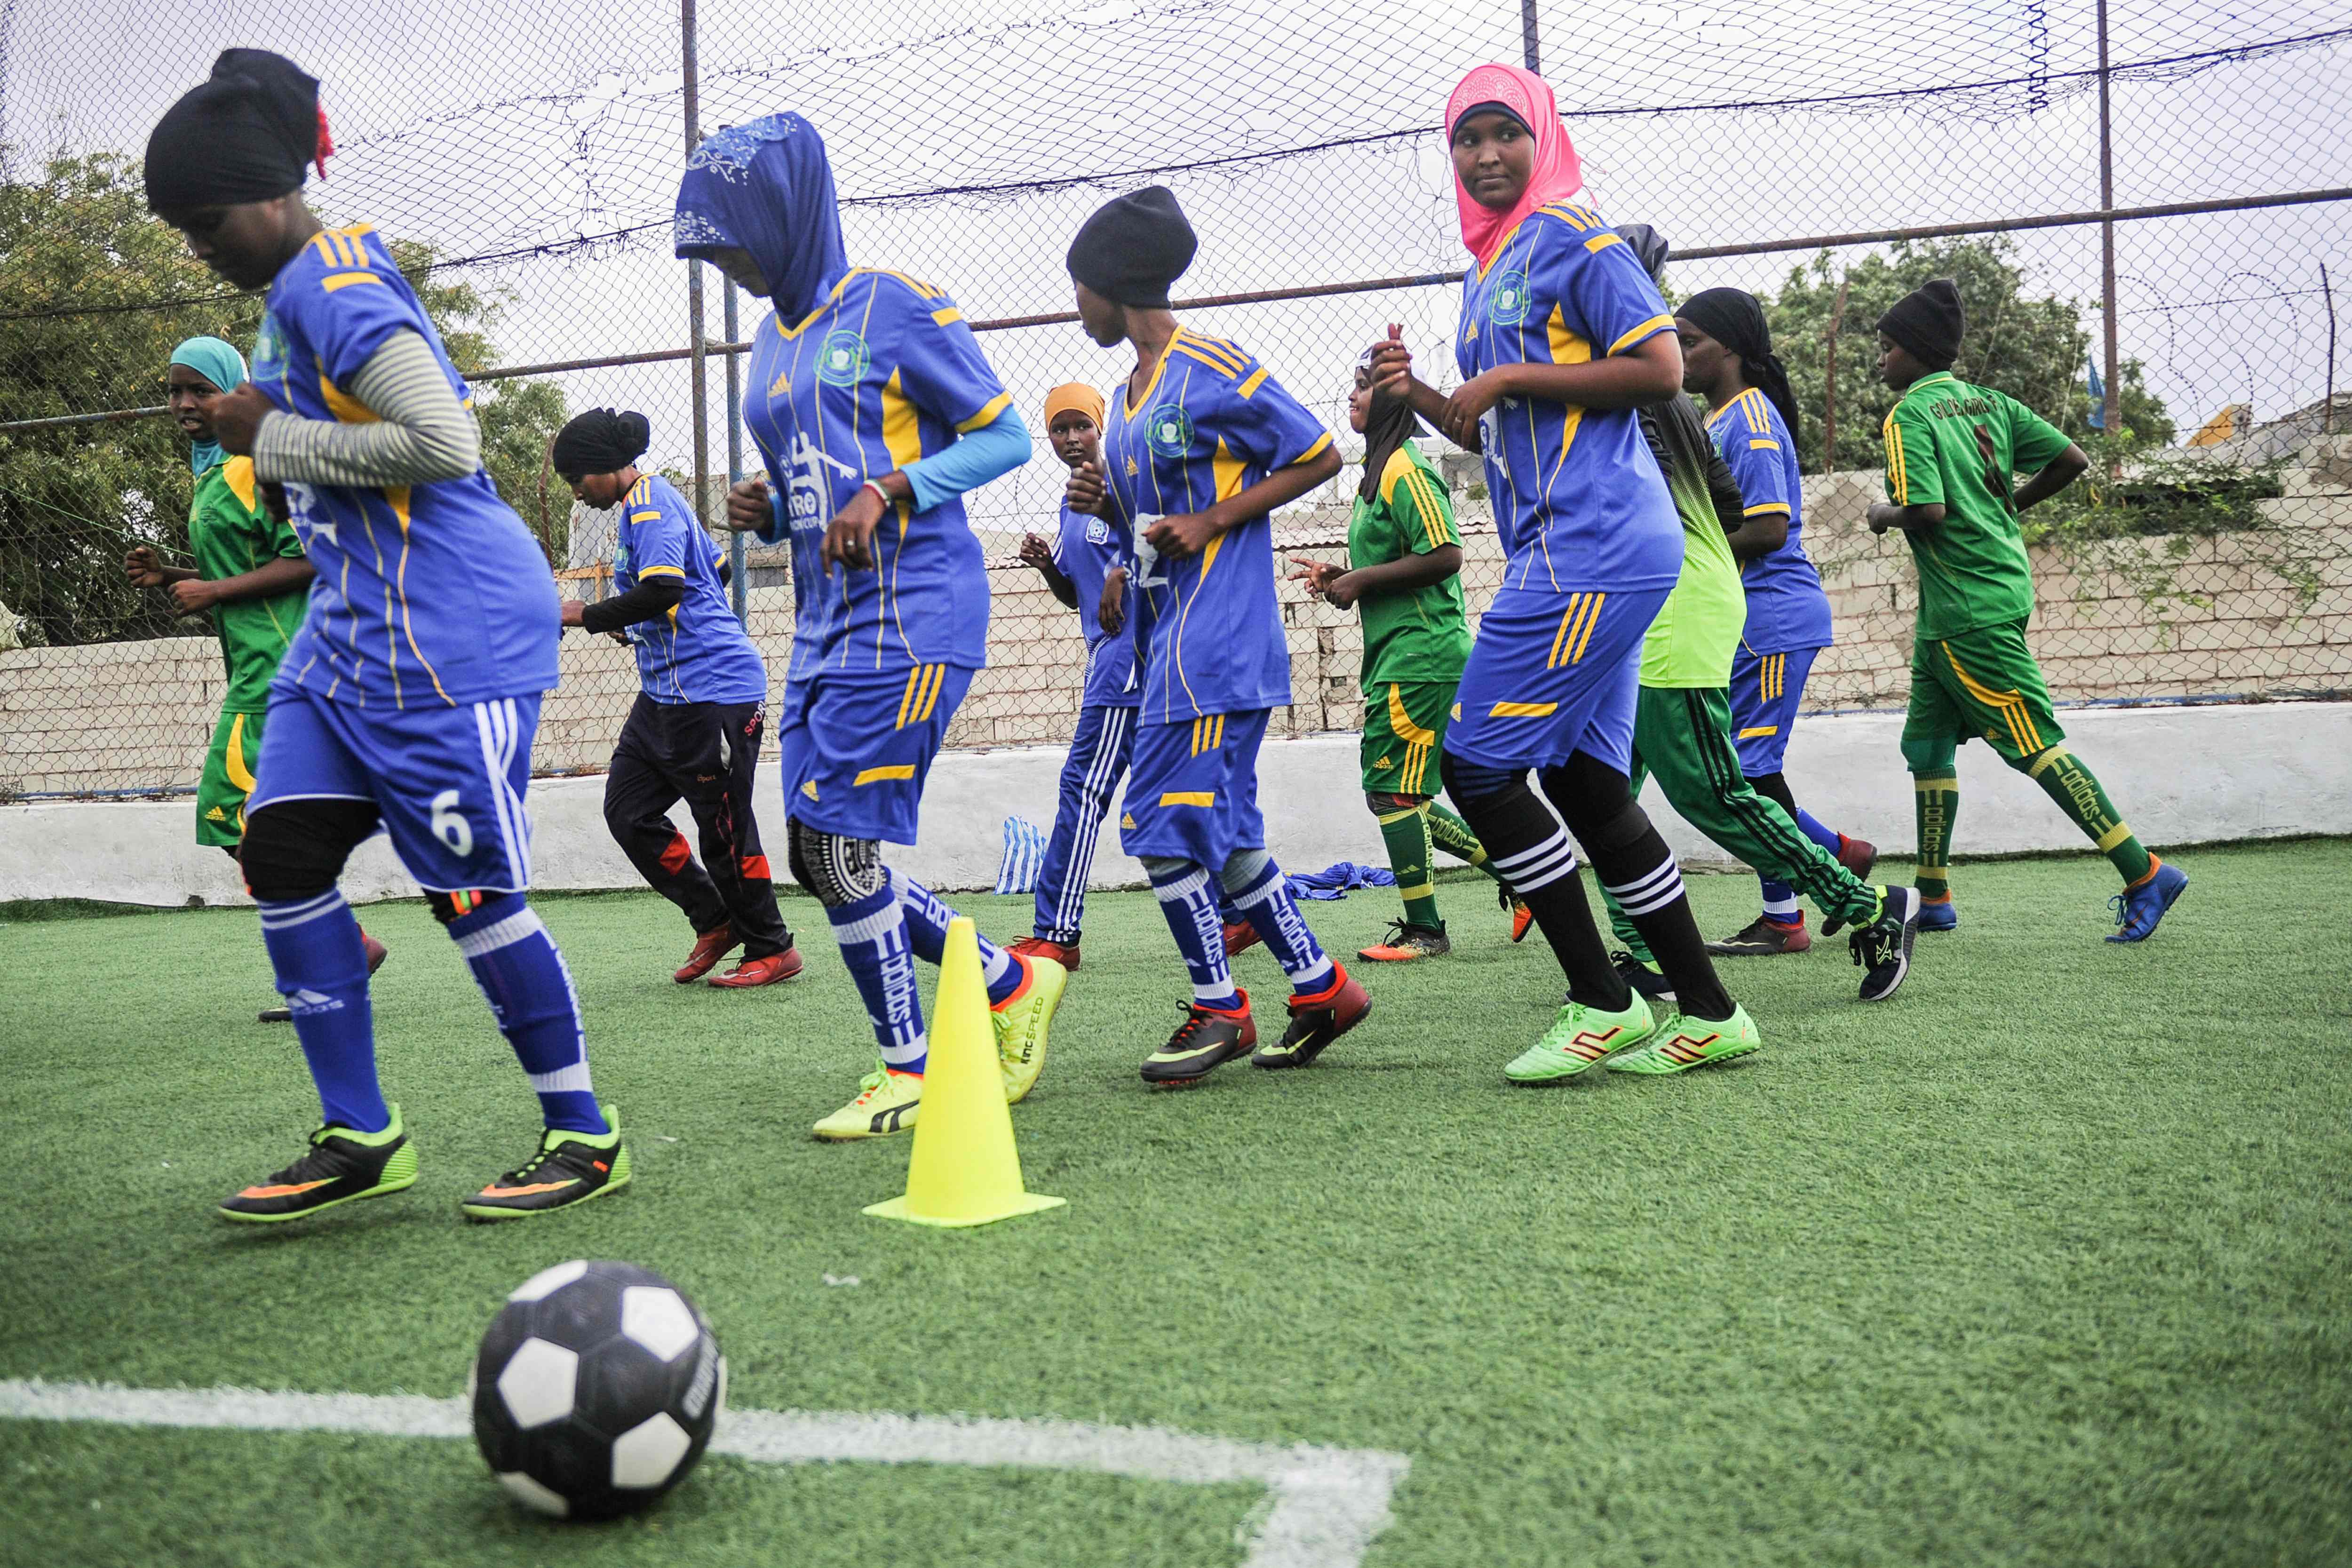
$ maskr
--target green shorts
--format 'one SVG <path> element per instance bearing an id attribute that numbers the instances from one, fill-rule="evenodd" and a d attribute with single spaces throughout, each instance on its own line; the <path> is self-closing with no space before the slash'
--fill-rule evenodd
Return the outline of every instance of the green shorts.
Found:
<path id="1" fill-rule="evenodd" d="M 2063 740 L 2041 669 L 2028 650 L 2023 620 L 1970 630 L 1945 640 L 1918 639 L 1915 645 L 1910 697 L 1903 737 L 1907 754 L 1934 749 L 1940 742 L 1947 761 L 1958 743 L 1980 734 L 2012 765 L 2021 765 Z"/>
<path id="2" fill-rule="evenodd" d="M 236 847 L 241 843 L 245 826 L 245 804 L 255 784 L 254 771 L 257 762 L 265 720 L 264 711 L 224 710 L 218 717 L 197 789 L 197 840 L 200 845 Z"/>
<path id="3" fill-rule="evenodd" d="M 1423 681 L 1371 686 L 1364 690 L 1365 709 L 1360 755 L 1362 787 L 1365 793 L 1433 796 L 1441 791 L 1440 758 L 1450 710 L 1458 688 L 1454 682 Z"/>

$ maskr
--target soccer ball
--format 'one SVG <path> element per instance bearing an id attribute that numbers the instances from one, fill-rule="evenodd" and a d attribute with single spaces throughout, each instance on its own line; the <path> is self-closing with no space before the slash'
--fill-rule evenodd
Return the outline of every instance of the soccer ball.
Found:
<path id="1" fill-rule="evenodd" d="M 726 1364 L 707 1322 L 678 1289 L 656 1273 L 622 1262 L 573 1260 L 541 1271 L 515 1290 L 486 1332 L 469 1373 L 467 1391 L 477 1444 L 500 1484 L 529 1507 L 560 1517 L 602 1520 L 646 1507 L 677 1483 L 699 1461 L 725 1398 Z"/>

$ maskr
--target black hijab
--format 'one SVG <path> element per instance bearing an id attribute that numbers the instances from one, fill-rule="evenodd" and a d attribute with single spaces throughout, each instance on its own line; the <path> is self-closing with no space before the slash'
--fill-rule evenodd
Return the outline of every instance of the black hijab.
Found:
<path id="1" fill-rule="evenodd" d="M 143 162 L 146 195 L 151 211 L 264 202 L 297 190 L 304 184 L 306 166 L 316 161 L 321 172 L 332 146 L 318 94 L 319 81 L 285 57 L 263 49 L 232 48 L 220 53 L 210 78 L 175 100 L 152 132 Z"/>
<path id="2" fill-rule="evenodd" d="M 1426 432 L 1407 399 L 1387 392 L 1373 392 L 1365 428 L 1364 474 L 1357 493 L 1365 502 L 1378 503 L 1381 477 L 1391 458 L 1410 439 Z M 1370 366 L 1370 351 L 1358 363 L 1359 385 Z"/>
<path id="3" fill-rule="evenodd" d="M 626 468 L 644 453 L 649 444 L 649 422 L 644 414 L 604 408 L 585 411 L 562 426 L 552 443 L 551 468 L 567 480 L 588 474 L 610 474 Z"/>
<path id="4" fill-rule="evenodd" d="M 1785 420 L 1793 439 L 1801 433 L 1801 410 L 1790 387 L 1784 364 L 1772 351 L 1769 329 L 1760 301 L 1752 294 L 1729 287 L 1703 290 L 1678 307 L 1675 313 L 1741 359 L 1745 378 L 1763 393 Z"/>

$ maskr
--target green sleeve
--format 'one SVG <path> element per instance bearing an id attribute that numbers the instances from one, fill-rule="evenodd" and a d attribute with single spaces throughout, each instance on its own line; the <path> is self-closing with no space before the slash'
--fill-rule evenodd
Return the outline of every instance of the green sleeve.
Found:
<path id="1" fill-rule="evenodd" d="M 1442 479 L 1401 448 L 1391 458 L 1383 471 L 1381 494 L 1412 552 L 1423 553 L 1446 546 L 1461 544 L 1446 485 Z"/>
<path id="2" fill-rule="evenodd" d="M 2073 443 L 2065 435 L 2023 404 L 2003 393 L 2002 399 L 2010 416 L 2012 442 L 2012 458 L 2017 472 L 2038 473 L 2064 452 Z"/>
<path id="3" fill-rule="evenodd" d="M 1885 450 L 1885 482 L 1888 501 L 1899 506 L 1942 504 L 1946 500 L 1930 421 L 1905 402 L 1899 402 L 1884 421 L 1883 435 Z"/>

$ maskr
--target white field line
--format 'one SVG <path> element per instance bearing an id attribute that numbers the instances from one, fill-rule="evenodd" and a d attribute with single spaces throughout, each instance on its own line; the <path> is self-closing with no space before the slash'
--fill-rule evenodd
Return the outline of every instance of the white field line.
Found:
<path id="1" fill-rule="evenodd" d="M 907 1416 L 880 1413 L 728 1410 L 709 1450 L 761 1463 L 855 1462 L 936 1464 L 1077 1470 L 1189 1484 L 1256 1482 L 1268 1489 L 1272 1506 L 1255 1519 L 1243 1568 L 1355 1568 L 1376 1536 L 1391 1521 L 1389 1500 L 1411 1464 L 1404 1454 L 1302 1445 L 1281 1448 L 1163 1430 L 1044 1420 Z M 278 1393 L 236 1389 L 133 1389 L 86 1383 L 0 1380 L 0 1418 L 132 1426 L 280 1431 L 321 1430 L 432 1438 L 470 1437 L 470 1416 L 464 1400 L 413 1395 Z"/>

